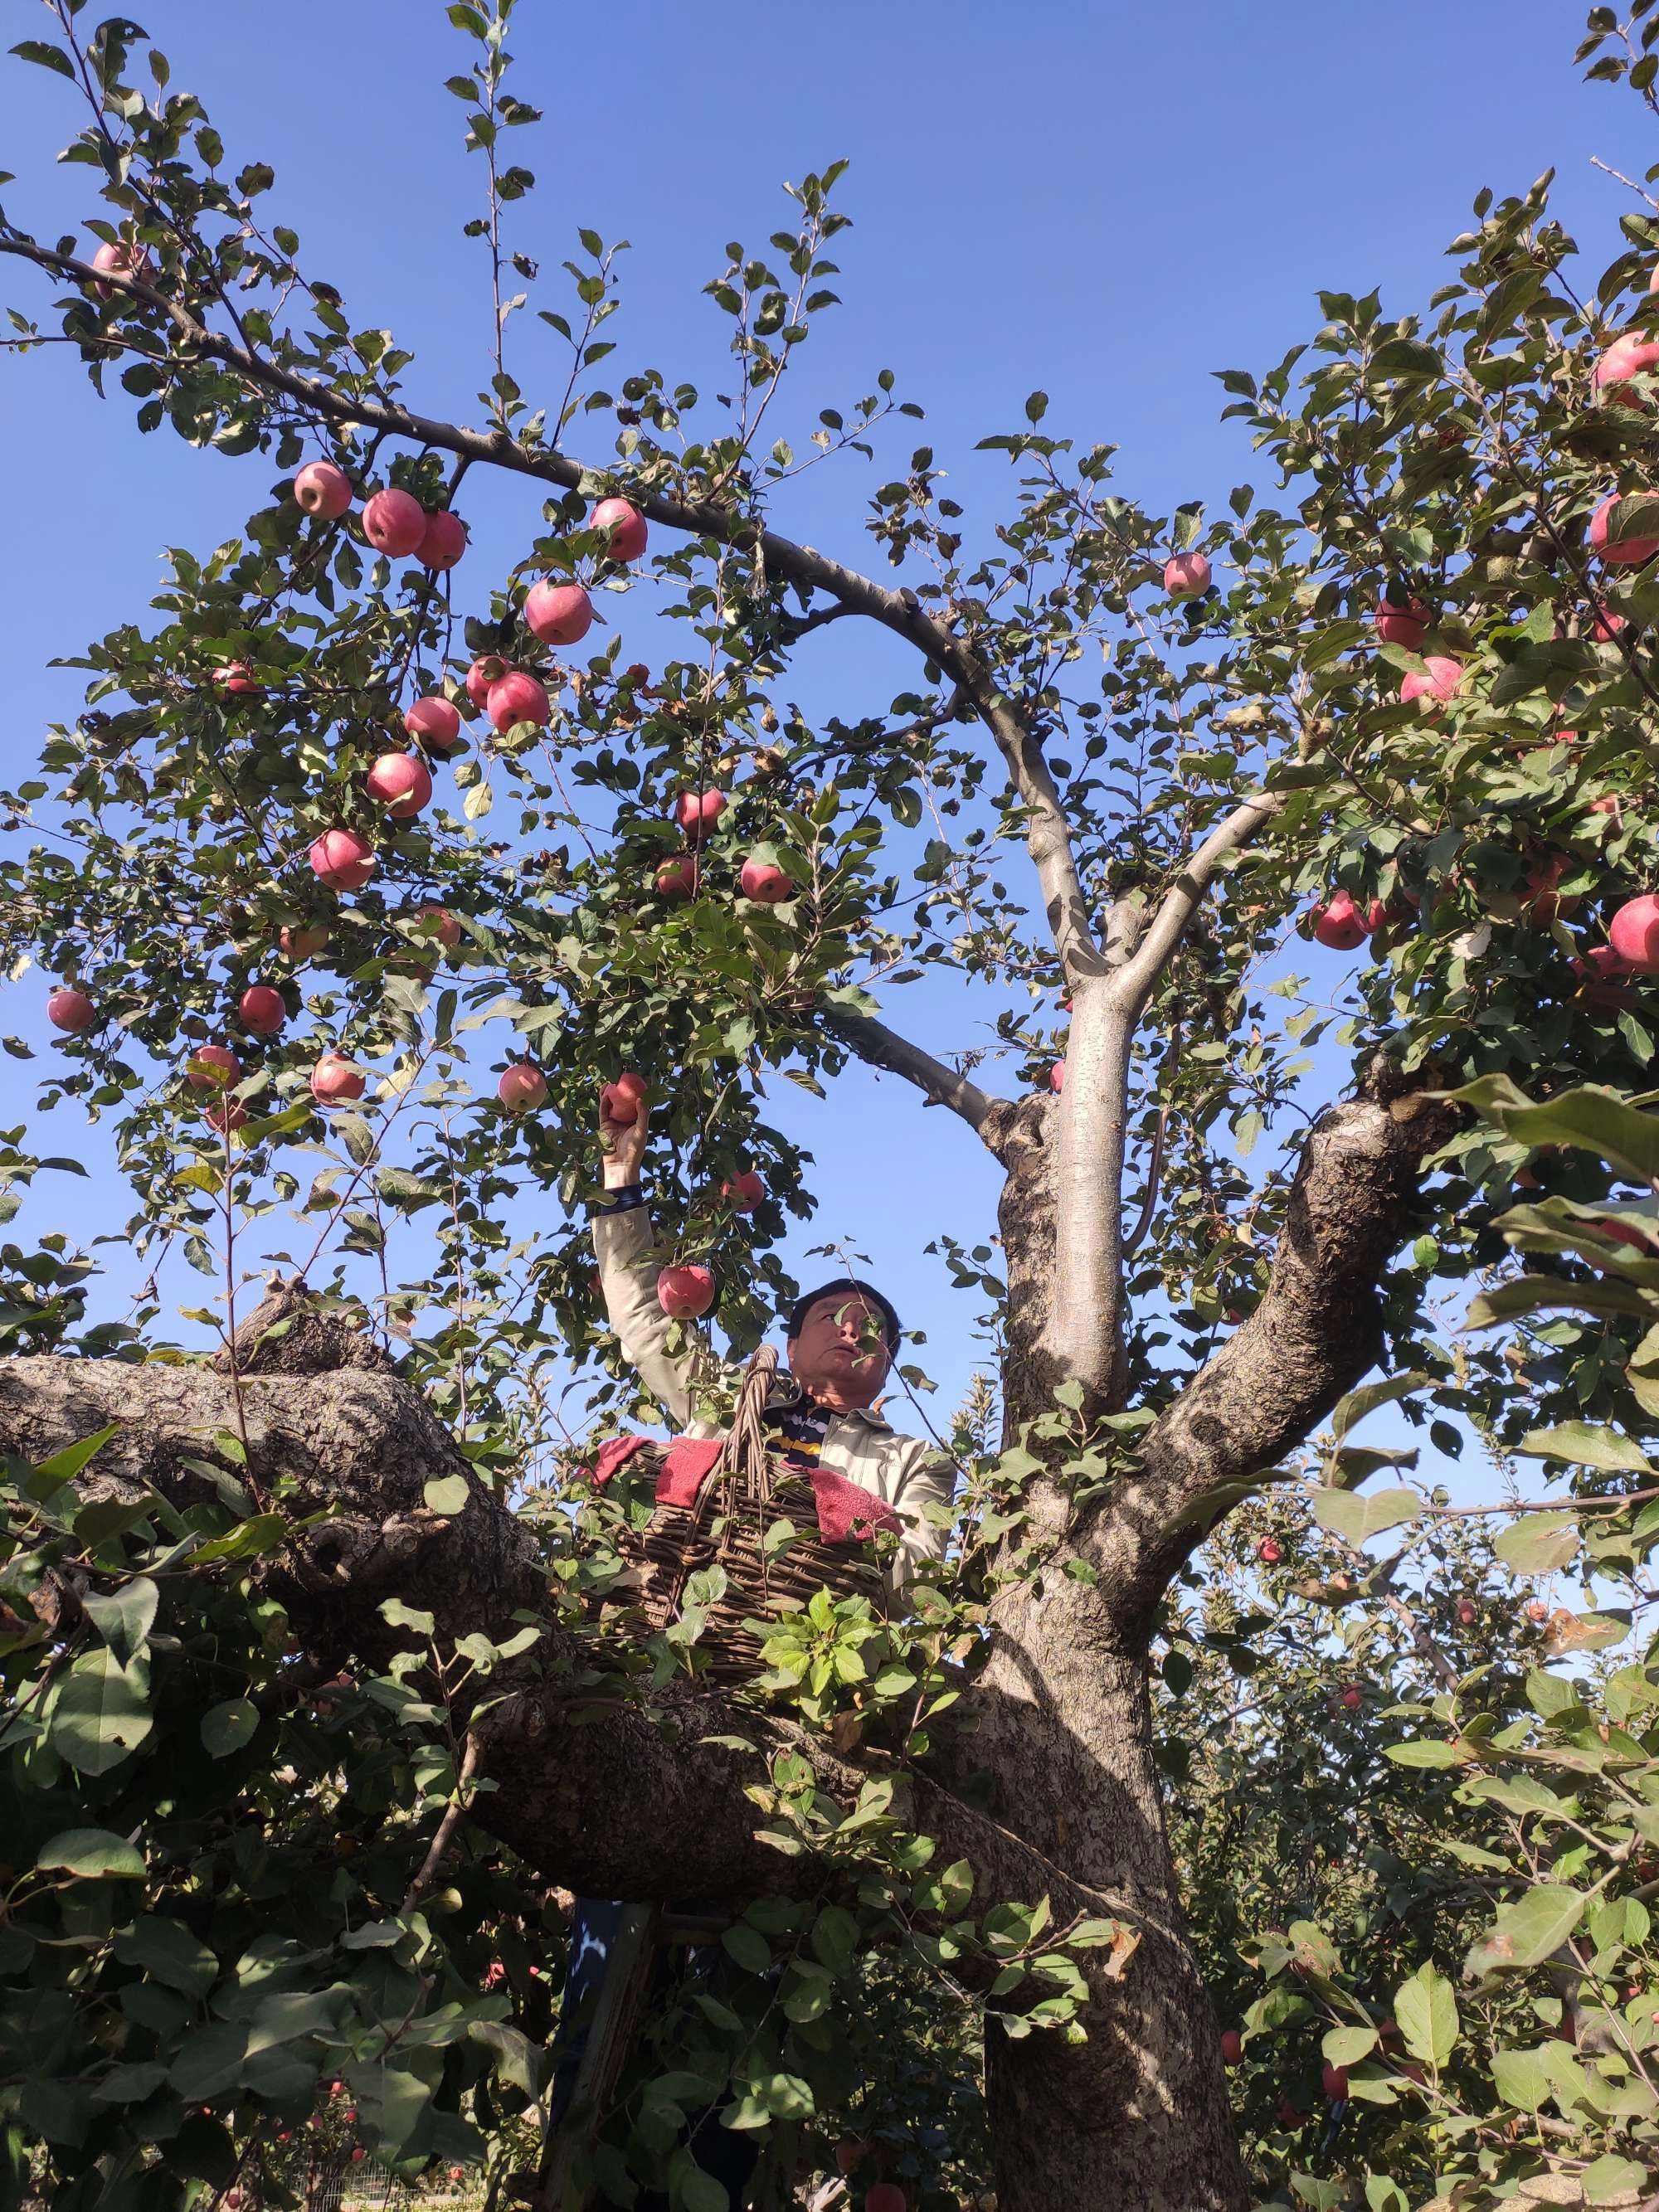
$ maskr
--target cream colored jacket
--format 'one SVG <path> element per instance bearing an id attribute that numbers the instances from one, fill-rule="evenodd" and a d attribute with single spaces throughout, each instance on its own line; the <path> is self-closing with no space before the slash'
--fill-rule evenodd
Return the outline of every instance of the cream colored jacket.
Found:
<path id="1" fill-rule="evenodd" d="M 697 1416 L 690 1369 L 668 1350 L 670 1324 L 656 1297 L 656 1278 L 662 1261 L 646 1206 L 594 1217 L 592 1231 L 603 1294 L 625 1358 L 681 1434 L 708 1438 L 720 1433 L 718 1427 Z M 927 1504 L 950 1509 L 952 1489 L 951 1466 L 931 1443 L 898 1433 L 875 1411 L 852 1411 L 831 1416 L 822 1451 L 822 1463 L 892 1506 L 905 1524 L 890 1576 L 896 1587 L 908 1582 L 944 1551 L 946 1529 L 924 1516 Z"/>

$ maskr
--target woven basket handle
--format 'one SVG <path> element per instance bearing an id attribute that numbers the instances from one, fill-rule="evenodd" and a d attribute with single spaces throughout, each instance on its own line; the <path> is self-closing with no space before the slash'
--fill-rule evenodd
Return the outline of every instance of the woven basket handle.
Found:
<path id="1" fill-rule="evenodd" d="M 713 1474 L 715 1480 L 732 1480 L 744 1494 L 763 1499 L 770 1495 L 772 1479 L 764 1423 L 765 1410 L 778 1366 L 776 1348 L 763 1345 L 750 1358 L 738 1389 L 733 1416 Z"/>

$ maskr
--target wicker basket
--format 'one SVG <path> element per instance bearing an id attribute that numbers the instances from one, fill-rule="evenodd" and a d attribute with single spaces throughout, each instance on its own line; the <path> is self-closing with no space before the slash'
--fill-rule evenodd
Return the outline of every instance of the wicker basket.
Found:
<path id="1" fill-rule="evenodd" d="M 884 1612 L 885 1584 L 871 1542 L 828 1540 L 818 1529 L 817 1503 L 811 1478 L 768 1450 L 763 1415 L 777 1364 L 776 1351 L 763 1346 L 749 1361 L 723 1449 L 690 1508 L 659 1502 L 643 1533 L 623 1540 L 623 1548 L 640 1571 L 641 1603 L 653 1630 L 660 1632 L 680 1620 L 687 1587 L 696 1575 L 718 1566 L 726 1577 L 724 1594 L 703 1608 L 704 1626 L 696 1643 L 706 1678 L 726 1684 L 743 1680 L 760 1670 L 761 1638 L 745 1623 L 800 1608 L 822 1588 L 835 1599 L 865 1596 L 878 1615 Z M 764 1548 L 767 1532 L 784 1519 L 796 1532 L 788 1545 L 769 1557 Z M 660 1466 L 666 1447 L 648 1444 L 640 1456 L 649 1466 Z"/>

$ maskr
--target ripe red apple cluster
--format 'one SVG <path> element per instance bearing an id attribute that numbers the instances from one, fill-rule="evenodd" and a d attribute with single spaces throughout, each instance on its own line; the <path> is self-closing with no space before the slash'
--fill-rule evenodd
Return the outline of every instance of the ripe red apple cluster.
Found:
<path id="1" fill-rule="evenodd" d="M 683 791 L 675 800 L 672 817 L 692 851 L 660 863 L 654 872 L 654 887 L 658 896 L 675 903 L 694 897 L 704 878 L 700 854 L 729 804 L 726 794 L 714 787 L 704 786 Z M 738 869 L 739 895 L 757 903 L 778 905 L 794 896 L 794 886 L 786 870 L 751 853 Z"/>

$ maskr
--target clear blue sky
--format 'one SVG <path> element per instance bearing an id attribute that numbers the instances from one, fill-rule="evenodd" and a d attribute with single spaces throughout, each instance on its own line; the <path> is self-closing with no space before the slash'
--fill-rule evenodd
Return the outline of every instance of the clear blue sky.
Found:
<path id="1" fill-rule="evenodd" d="M 844 307 L 822 323 L 791 425 L 866 390 L 883 365 L 928 410 L 925 436 L 981 522 L 1005 495 L 1005 465 L 971 453 L 978 436 L 1016 425 L 1029 390 L 1051 394 L 1048 430 L 1119 445 L 1121 487 L 1158 508 L 1261 477 L 1209 371 L 1265 364 L 1318 326 L 1315 288 L 1381 289 L 1397 311 L 1423 304 L 1479 186 L 1516 191 L 1556 165 L 1558 211 L 1599 265 L 1614 252 L 1622 191 L 1589 166 L 1592 153 L 1638 176 L 1650 156 L 1631 95 L 1580 83 L 1569 62 L 1583 10 L 1532 0 L 1404 0 L 1382 15 L 1320 0 L 1204 0 L 1180 12 L 1112 4 L 758 4 L 558 6 L 520 0 L 516 90 L 546 112 L 512 148 L 540 177 L 514 240 L 552 270 L 582 223 L 629 240 L 617 354 L 712 385 L 723 320 L 699 295 L 731 238 L 761 245 L 785 213 L 778 181 L 850 156 L 840 199 L 857 224 L 836 243 Z M 434 0 L 286 0 L 279 9 L 158 0 L 143 21 L 223 133 L 231 168 L 257 155 L 278 171 L 267 208 L 301 232 L 309 270 L 343 287 L 354 324 L 386 323 L 421 357 L 407 380 L 416 404 L 477 420 L 489 325 L 486 264 L 459 225 L 477 206 L 481 165 L 461 150 L 462 110 L 441 82 L 471 55 Z M 100 404 L 59 349 L 0 360 L 11 523 L 3 538 L 9 685 L 6 779 L 16 778 L 47 720 L 73 712 L 79 686 L 45 664 L 145 606 L 166 542 L 206 548 L 236 531 L 270 473 L 134 433 L 130 403 Z M 804 1098 L 786 1115 L 820 1159 L 818 1237 L 845 1236 L 930 1336 L 942 1410 L 955 1402 L 970 1365 L 962 1303 L 921 1248 L 944 1221 L 969 1241 L 991 1229 L 995 1176 L 964 1130 L 860 1074 L 822 1108 Z M 52 165 L 79 118 L 67 85 L 10 62 L 0 76 L 9 214 L 50 239 L 93 212 L 87 170 Z M 876 712 L 905 676 L 895 647 L 840 625 L 810 642 L 794 690 L 810 711 Z M 52 1152 L 86 1147 L 93 1182 L 40 1184 L 12 1233 L 109 1231 L 126 1213 L 102 1143 L 60 1115 L 34 1135 Z M 859 561 L 863 500 L 884 477 L 854 459 L 809 476 L 781 520 L 793 533 Z M 535 509 L 527 490 L 490 490 L 461 580 L 486 578 L 514 556 Z M 909 1024 L 935 1047 L 975 1042 L 972 1018 L 932 988 Z M 520 380 L 537 397 L 552 386 L 556 356 L 526 322 L 513 331 Z M 0 1026 L 46 1045 L 34 975 L 0 995 Z M 38 308 L 41 289 L 14 265 L 0 272 L 0 302 Z M 46 12 L 12 0 L 13 36 L 45 34 Z M 116 1250 L 107 1307 L 119 1312 L 131 1286 Z M 3 1060 L 19 1092 L 18 1119 L 33 1074 Z"/>

